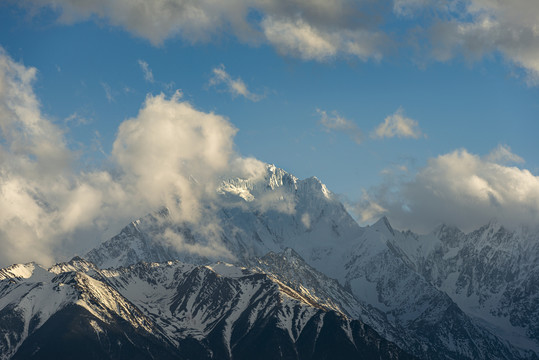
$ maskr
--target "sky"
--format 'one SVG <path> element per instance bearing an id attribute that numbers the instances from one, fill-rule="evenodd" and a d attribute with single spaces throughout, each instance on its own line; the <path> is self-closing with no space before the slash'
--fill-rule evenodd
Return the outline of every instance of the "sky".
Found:
<path id="1" fill-rule="evenodd" d="M 274 164 L 300 178 L 316 176 L 341 199 L 362 226 L 386 215 L 394 227 L 425 233 L 444 222 L 470 232 L 495 218 L 508 227 L 539 224 L 539 3 L 535 0 L 470 0 L 460 1 L 438 0 L 333 0 L 242 0 L 218 1 L 160 0 L 150 1 L 4 0 L 0 2 L 0 247 L 0 265 L 35 260 L 45 264 L 87 251 L 129 223 L 164 204 L 177 207 L 177 217 L 195 222 L 201 220 L 201 200 L 210 197 L 219 179 L 229 176 L 257 176 L 264 163 Z"/>

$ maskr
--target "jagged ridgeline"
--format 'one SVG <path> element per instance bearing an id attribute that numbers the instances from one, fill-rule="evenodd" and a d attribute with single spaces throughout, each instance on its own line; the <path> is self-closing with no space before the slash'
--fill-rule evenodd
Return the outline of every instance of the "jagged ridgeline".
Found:
<path id="1" fill-rule="evenodd" d="M 217 224 L 210 236 L 195 224 L 175 221 L 166 209 L 146 216 L 128 225 L 118 234 L 81 258 L 46 269 L 36 264 L 17 265 L 0 270 L 0 352 L 3 359 L 102 359 L 413 359 L 536 359 L 539 350 L 538 233 L 522 228 L 511 232 L 495 222 L 469 234 L 443 225 L 427 235 L 395 231 L 385 217 L 369 227 L 360 227 L 331 192 L 316 178 L 301 180 L 269 164 L 264 176 L 254 179 L 229 179 L 218 187 L 211 220 Z M 167 238 L 170 234 L 182 238 L 182 247 Z M 211 246 L 224 251 L 204 251 Z"/>

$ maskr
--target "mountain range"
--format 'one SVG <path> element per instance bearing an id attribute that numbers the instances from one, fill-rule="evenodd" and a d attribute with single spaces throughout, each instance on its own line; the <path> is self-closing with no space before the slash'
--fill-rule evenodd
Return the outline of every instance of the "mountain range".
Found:
<path id="1" fill-rule="evenodd" d="M 80 258 L 45 269 L 37 264 L 19 264 L 0 270 L 0 349 L 1 359 L 52 358 L 77 358 L 316 359 L 539 359 L 539 231 L 523 227 L 510 231 L 495 221 L 467 235 L 455 227 L 442 225 L 426 236 L 393 229 L 386 217 L 370 226 L 360 227 L 337 198 L 315 177 L 302 180 L 270 164 L 263 175 L 247 179 L 224 179 L 205 208 L 202 222 L 178 221 L 172 209 L 164 208 L 128 224 L 121 232 Z"/>

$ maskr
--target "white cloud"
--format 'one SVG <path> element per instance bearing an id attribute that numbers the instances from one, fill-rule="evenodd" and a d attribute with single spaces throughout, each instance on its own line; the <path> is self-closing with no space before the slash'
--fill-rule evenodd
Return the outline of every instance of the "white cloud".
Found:
<path id="1" fill-rule="evenodd" d="M 311 219 L 309 214 L 308 213 L 304 213 L 301 217 L 301 221 L 304 226 L 306 229 L 310 229 L 311 225 Z"/>
<path id="2" fill-rule="evenodd" d="M 224 85 L 227 92 L 231 93 L 234 97 L 239 95 L 244 97 L 252 101 L 258 101 L 263 97 L 248 90 L 247 86 L 241 78 L 234 79 L 227 73 L 223 64 L 211 70 L 214 75 L 210 78 L 209 85 L 212 86 L 217 87 L 220 85 Z"/>
<path id="3" fill-rule="evenodd" d="M 517 155 L 512 152 L 510 147 L 506 145 L 500 145 L 494 149 L 487 155 L 486 160 L 495 163 L 502 165 L 514 163 L 524 163 L 524 159 Z"/>
<path id="4" fill-rule="evenodd" d="M 348 209 L 355 212 L 359 215 L 359 221 L 362 223 L 369 223 L 377 220 L 389 211 L 373 199 L 364 189 L 361 200 L 361 204 L 360 207 Z"/>
<path id="5" fill-rule="evenodd" d="M 91 190 L 70 179 L 68 168 L 73 160 L 73 156 L 66 146 L 62 130 L 40 114 L 39 103 L 35 96 L 32 86 L 37 71 L 15 62 L 0 47 L 0 204 L 0 241 L 2 250 L 0 259 L 3 263 L 14 260 L 21 255 L 27 260 L 34 258 L 40 261 L 48 262 L 53 256 L 53 245 L 65 241 L 63 235 L 72 231 L 72 222 L 69 211 L 77 212 L 72 203 L 86 197 Z"/>
<path id="6" fill-rule="evenodd" d="M 204 230 L 204 234 L 195 242 L 190 241 L 181 234 L 175 231 L 171 228 L 166 228 L 163 234 L 159 235 L 157 240 L 164 242 L 165 244 L 173 246 L 180 251 L 208 258 L 219 259 L 223 259 L 229 261 L 233 261 L 237 260 L 234 256 L 218 238 L 220 235 L 220 229 L 216 223 L 214 227 L 209 224 Z M 204 242 L 200 241 L 203 239 L 210 239 L 210 241 Z"/>
<path id="7" fill-rule="evenodd" d="M 539 80 L 539 21 L 537 15 L 539 11 L 539 2 L 532 0 L 501 1 L 495 0 L 468 0 L 461 2 L 454 2 L 447 0 L 428 2 L 420 0 L 400 0 L 395 3 L 395 14 L 417 15 L 422 16 L 426 13 L 436 13 L 432 25 L 426 32 L 430 38 L 431 52 L 435 59 L 445 61 L 453 58 L 458 55 L 462 55 L 471 60 L 476 60 L 493 53 L 500 53 L 506 60 L 525 70 L 527 82 L 531 85 L 536 85 Z"/>
<path id="8" fill-rule="evenodd" d="M 207 196 L 212 196 L 215 192 L 217 175 L 243 171 L 244 161 L 235 153 L 233 140 L 236 130 L 227 119 L 219 115 L 199 111 L 187 102 L 181 100 L 181 95 L 178 91 L 171 99 L 166 99 L 164 95 L 149 96 L 137 117 L 124 121 L 119 128 L 117 138 L 113 145 L 112 157 L 123 171 L 122 182 L 135 191 L 141 199 L 152 207 L 165 206 L 177 211 L 177 216 L 192 221 L 197 221 L 201 212 L 199 198 Z"/>
<path id="9" fill-rule="evenodd" d="M 382 58 L 382 53 L 381 48 L 387 41 L 386 37 L 380 33 L 368 31 L 362 29 L 352 30 L 345 29 L 333 30 L 329 30 L 319 27 L 315 27 L 301 18 L 297 18 L 293 20 L 287 18 L 275 19 L 272 17 L 266 17 L 261 24 L 266 38 L 280 53 L 295 56 L 307 60 L 327 61 L 338 55 L 353 55 L 365 61 L 371 58 L 378 60 Z"/>
<path id="10" fill-rule="evenodd" d="M 212 0 L 156 0 L 149 2 L 126 0 L 107 1 L 53 0 L 29 0 L 22 3 L 42 7 L 51 7 L 57 10 L 60 23 L 70 23 L 95 18 L 104 19 L 114 26 L 118 26 L 157 45 L 170 38 L 181 38 L 190 43 L 205 42 L 231 36 L 246 44 L 257 45 L 261 43 L 269 43 L 282 53 L 308 60 L 327 61 L 336 57 L 356 57 L 362 60 L 379 59 L 397 43 L 420 50 L 418 60 L 433 59 L 445 61 L 461 55 L 470 60 L 476 60 L 494 53 L 499 53 L 509 62 L 524 70 L 527 82 L 531 85 L 539 84 L 539 23 L 537 18 L 539 3 L 535 0 L 461 0 L 392 0 L 392 7 L 385 2 L 340 0 L 328 1 L 292 0 L 288 1 L 268 0 L 231 0 L 224 2 Z M 385 23 L 398 24 L 397 28 L 387 33 L 382 29 Z M 420 22 L 402 21 L 400 17 L 407 19 L 418 18 Z"/>
<path id="11" fill-rule="evenodd" d="M 145 80 L 151 83 L 154 83 L 154 78 L 153 73 L 149 66 L 147 62 L 144 61 L 139 59 L 138 61 L 139 67 L 140 65 L 142 72 L 143 70 Z"/>
<path id="12" fill-rule="evenodd" d="M 338 50 L 337 45 L 329 34 L 322 33 L 301 19 L 295 21 L 281 20 L 275 20 L 272 18 L 266 18 L 262 23 L 264 33 L 269 42 L 273 44 L 282 54 L 291 54 L 307 60 L 325 60 L 335 56 Z"/>
<path id="13" fill-rule="evenodd" d="M 199 202 L 216 196 L 215 189 L 219 178 L 232 176 L 245 177 L 254 176 L 262 171 L 264 165 L 255 159 L 242 157 L 235 152 L 233 138 L 237 130 L 222 116 L 197 110 L 190 104 L 182 100 L 179 92 L 169 99 L 162 95 L 148 96 L 137 116 L 122 122 L 109 161 L 111 169 L 82 172 L 74 168 L 76 157 L 66 144 L 63 131 L 44 116 L 32 88 L 36 70 L 15 62 L 0 49 L 0 205 L 0 264 L 5 265 L 16 262 L 36 261 L 46 264 L 97 245 L 99 233 L 105 238 L 113 235 L 129 222 L 164 205 L 168 207 L 172 217 L 179 221 L 199 221 L 197 231 L 208 236 L 206 247 L 191 248 L 198 254 L 208 253 L 211 247 L 218 249 L 220 244 L 209 235 L 216 233 L 216 224 Z M 178 242 L 179 247 L 186 245 Z"/>
<path id="14" fill-rule="evenodd" d="M 417 121 L 404 116 L 404 110 L 400 107 L 395 113 L 386 117 L 383 123 L 380 124 L 370 136 L 374 138 L 385 138 L 383 137 L 391 138 L 396 136 L 399 137 L 413 138 L 418 139 L 423 135 L 420 129 L 419 129 Z"/>
<path id="15" fill-rule="evenodd" d="M 523 224 L 536 224 L 539 220 L 539 177 L 527 170 L 498 164 L 487 157 L 483 158 L 462 149 L 429 160 L 427 166 L 420 170 L 412 181 L 400 183 L 395 179 L 391 179 L 392 183 L 385 184 L 370 191 L 358 207 L 358 214 L 365 219 L 372 219 L 386 213 L 397 228 L 408 228 L 422 232 L 430 231 L 438 224 L 443 223 L 456 225 L 466 232 L 486 224 L 491 218 L 498 218 L 502 224 L 511 227 Z"/>
<path id="16" fill-rule="evenodd" d="M 265 0 L 231 0 L 224 2 L 209 0 L 192 1 L 186 0 L 156 0 L 149 2 L 126 0 L 104 1 L 54 0 L 29 0 L 33 5 L 52 7 L 60 13 L 59 21 L 68 24 L 94 17 L 105 19 L 112 25 L 121 27 L 158 45 L 162 44 L 168 38 L 179 37 L 191 43 L 211 41 L 225 36 L 235 36 L 239 41 L 251 44 L 266 42 L 272 44 L 281 52 L 311 60 L 321 60 L 338 55 L 356 56 L 364 60 L 371 58 L 379 59 L 387 42 L 387 37 L 377 30 L 379 16 L 372 16 L 373 8 L 372 4 L 345 0 L 321 1 L 293 0 L 289 1 Z"/>
<path id="17" fill-rule="evenodd" d="M 361 132 L 357 125 L 353 122 L 341 116 L 334 110 L 331 114 L 332 116 L 328 115 L 326 111 L 317 109 L 317 113 L 322 117 L 319 122 L 323 127 L 326 132 L 338 131 L 347 133 L 357 144 L 361 144 Z"/>

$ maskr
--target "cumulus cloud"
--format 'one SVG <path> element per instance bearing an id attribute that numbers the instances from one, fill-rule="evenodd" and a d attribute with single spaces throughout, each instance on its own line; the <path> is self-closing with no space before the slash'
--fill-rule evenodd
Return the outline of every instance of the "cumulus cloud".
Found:
<path id="1" fill-rule="evenodd" d="M 263 96 L 256 94 L 249 91 L 247 86 L 241 78 L 233 79 L 231 75 L 227 73 L 223 64 L 221 65 L 217 67 L 212 69 L 213 76 L 210 78 L 209 85 L 214 87 L 218 87 L 221 85 L 223 85 L 226 91 L 230 93 L 234 97 L 238 96 L 242 96 L 252 101 L 259 101 Z"/>
<path id="2" fill-rule="evenodd" d="M 138 63 L 140 67 L 143 72 L 145 80 L 151 83 L 154 83 L 155 80 L 154 79 L 153 73 L 147 62 L 139 59 L 138 62 Z"/>
<path id="3" fill-rule="evenodd" d="M 374 12 L 379 12 L 384 6 L 377 7 L 368 2 L 358 2 L 346 0 L 326 1 L 317 1 L 296 0 L 288 1 L 264 0 L 234 0 L 223 2 L 208 0 L 193 1 L 185 0 L 157 0 L 146 3 L 128 0 L 83 2 L 76 0 L 29 0 L 25 3 L 54 8 L 59 12 L 59 22 L 68 24 L 94 17 L 105 19 L 113 25 L 121 27 L 132 33 L 147 39 L 155 45 L 160 45 L 168 38 L 179 37 L 191 43 L 211 41 L 224 36 L 233 36 L 243 42 L 250 44 L 269 43 L 277 47 L 280 52 L 311 60 L 321 60 L 341 54 L 355 56 L 364 60 L 371 58 L 379 59 L 389 39 L 377 29 L 379 16 L 372 16 Z"/>
<path id="4" fill-rule="evenodd" d="M 0 201 L 0 263 L 4 265 L 15 262 L 36 261 L 47 264 L 78 251 L 84 251 L 96 245 L 99 240 L 96 234 L 104 233 L 104 238 L 114 235 L 130 221 L 166 205 L 173 221 L 201 223 L 196 231 L 207 236 L 206 249 L 188 247 L 175 236 L 168 241 L 187 251 L 193 250 L 198 254 L 211 249 L 220 249 L 218 239 L 211 238 L 218 225 L 210 218 L 211 210 L 202 206 L 201 202 L 216 196 L 217 179 L 224 177 L 252 177 L 262 172 L 263 164 L 252 158 L 244 158 L 235 152 L 233 139 L 236 130 L 227 119 L 217 114 L 200 111 L 182 99 L 180 91 L 168 99 L 164 95 L 148 96 L 136 117 L 126 120 L 120 125 L 109 161 L 110 169 L 85 172 L 75 169 L 76 155 L 67 147 L 63 130 L 41 113 L 39 103 L 31 87 L 37 71 L 12 60 L 4 51 L 0 50 Z"/>
<path id="5" fill-rule="evenodd" d="M 441 223 L 456 225 L 466 232 L 484 225 L 493 218 L 499 219 L 502 224 L 512 227 L 522 224 L 536 224 L 539 220 L 539 178 L 528 170 L 497 163 L 498 158 L 484 157 L 469 153 L 464 148 L 429 160 L 427 166 L 420 170 L 410 182 L 399 182 L 394 179 L 384 185 L 367 192 L 358 208 L 358 214 L 365 221 L 371 221 L 381 215 L 388 215 L 393 224 L 398 228 L 409 228 L 421 232 L 428 232 Z"/>
<path id="6" fill-rule="evenodd" d="M 186 101 L 181 101 L 181 93 L 178 92 L 168 100 L 164 95 L 148 96 L 137 117 L 124 121 L 119 128 L 117 138 L 113 145 L 112 157 L 123 172 L 121 181 L 134 191 L 140 199 L 154 207 L 165 206 L 178 211 L 177 216 L 185 220 L 197 221 L 202 210 L 199 201 L 202 197 L 214 195 L 218 175 L 247 172 L 253 163 L 242 158 L 235 152 L 233 138 L 237 131 L 226 118 L 216 114 L 199 111 Z"/>
<path id="7" fill-rule="evenodd" d="M 319 122 L 323 127 L 326 132 L 338 131 L 347 133 L 357 144 L 361 144 L 361 132 L 357 125 L 353 122 L 341 116 L 335 111 L 331 112 L 331 116 L 327 114 L 327 112 L 323 110 L 317 109 L 317 113 L 322 117 Z"/>
<path id="8" fill-rule="evenodd" d="M 404 110 L 400 107 L 395 113 L 386 117 L 383 123 L 378 126 L 371 135 L 372 138 L 385 138 L 383 137 L 391 138 L 396 136 L 399 137 L 413 138 L 417 139 L 423 135 L 420 129 L 419 129 L 417 121 L 404 116 Z"/>
<path id="9" fill-rule="evenodd" d="M 66 241 L 66 236 L 74 231 L 74 226 L 87 227 L 93 221 L 93 217 L 80 217 L 81 211 L 77 204 L 85 204 L 88 212 L 93 212 L 102 194 L 95 193 L 91 184 L 72 177 L 69 171 L 74 158 L 67 147 L 62 130 L 42 115 L 32 86 L 37 70 L 15 62 L 0 48 L 0 204 L 0 238 L 2 250 L 0 257 L 1 262 L 13 261 L 22 255 L 27 260 L 34 259 L 45 262 L 49 262 L 58 246 Z M 99 181 L 99 174 L 95 174 L 89 182 Z"/>

